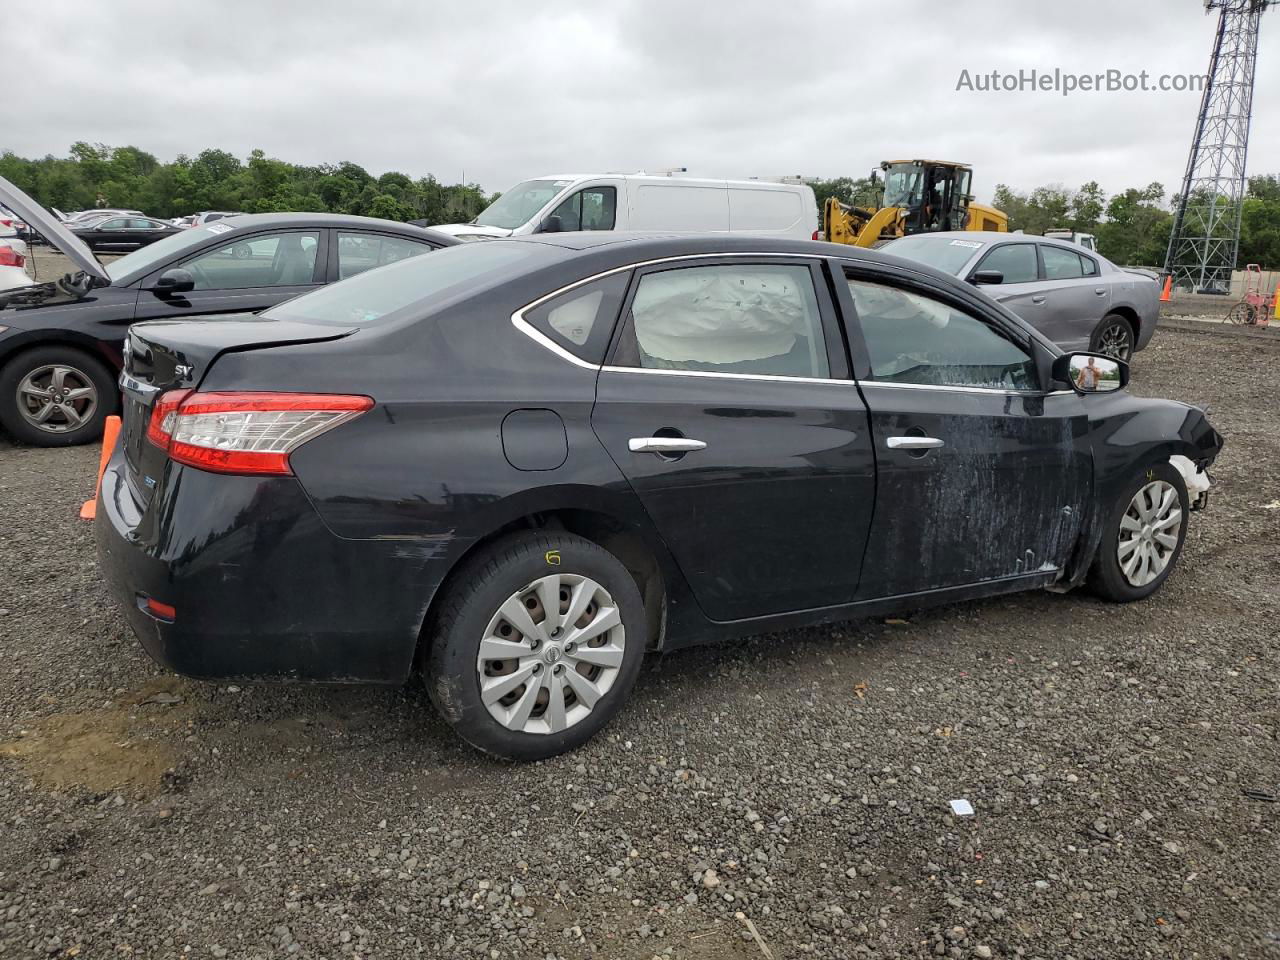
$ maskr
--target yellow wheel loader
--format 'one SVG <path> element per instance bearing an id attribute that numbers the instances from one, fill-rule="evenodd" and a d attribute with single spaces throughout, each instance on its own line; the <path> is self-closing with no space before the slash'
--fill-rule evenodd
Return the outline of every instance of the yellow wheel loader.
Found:
<path id="1" fill-rule="evenodd" d="M 972 171 L 968 165 L 943 161 L 911 160 L 880 163 L 884 178 L 881 186 L 874 170 L 870 179 L 880 188 L 881 200 L 877 208 L 848 205 L 831 196 L 825 203 L 824 223 L 827 241 L 872 248 L 897 237 L 921 233 L 955 230 L 1008 232 L 1008 217 L 1003 212 L 974 202 L 970 191 Z"/>

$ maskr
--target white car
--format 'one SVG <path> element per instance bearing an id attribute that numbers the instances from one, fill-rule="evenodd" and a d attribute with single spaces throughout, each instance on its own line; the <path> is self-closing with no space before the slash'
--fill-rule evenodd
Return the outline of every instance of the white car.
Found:
<path id="1" fill-rule="evenodd" d="M 27 272 L 26 263 L 28 252 L 25 243 L 12 237 L 0 237 L 0 291 L 5 291 L 24 286 L 30 285 L 34 282 Z"/>
<path id="2" fill-rule="evenodd" d="M 185 222 L 178 224 L 180 226 L 194 228 L 201 227 L 221 219 L 243 215 L 242 213 L 233 211 L 202 211 L 188 218 L 183 218 Z"/>

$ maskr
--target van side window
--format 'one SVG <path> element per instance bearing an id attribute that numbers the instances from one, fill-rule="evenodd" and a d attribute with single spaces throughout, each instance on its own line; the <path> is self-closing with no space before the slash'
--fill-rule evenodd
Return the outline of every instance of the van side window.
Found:
<path id="1" fill-rule="evenodd" d="M 586 188 L 575 193 L 560 203 L 550 215 L 560 218 L 560 231 L 599 230 L 613 230 L 616 220 L 616 188 L 609 186 L 599 186 Z"/>
<path id="2" fill-rule="evenodd" d="M 565 350 L 590 363 L 602 362 L 629 281 L 629 273 L 621 272 L 574 288 L 524 311 L 523 320 Z"/>

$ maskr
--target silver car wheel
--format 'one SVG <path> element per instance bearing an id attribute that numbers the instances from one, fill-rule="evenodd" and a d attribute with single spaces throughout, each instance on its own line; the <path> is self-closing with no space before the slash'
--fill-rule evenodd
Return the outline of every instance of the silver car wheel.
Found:
<path id="1" fill-rule="evenodd" d="M 560 733 L 585 719 L 617 680 L 624 659 L 625 637 L 619 609 L 608 591 L 592 579 L 567 573 L 542 577 L 511 595 L 490 618 L 478 650 L 477 665 L 481 699 L 492 717 L 509 730 L 533 734 Z"/>
<path id="2" fill-rule="evenodd" d="M 1114 320 L 1107 324 L 1101 332 L 1098 339 L 1098 348 L 1100 352 L 1108 356 L 1127 362 L 1132 352 L 1132 333 L 1127 323 L 1120 320 Z"/>
<path id="3" fill-rule="evenodd" d="M 66 364 L 46 364 L 32 370 L 19 383 L 17 389 L 17 408 L 22 417 L 32 426 L 44 432 L 57 434 L 70 432 L 81 427 L 93 417 L 98 405 L 98 392 L 92 380 L 85 372 Z"/>
<path id="4" fill-rule="evenodd" d="M 1163 573 L 1168 566 L 1178 546 L 1182 513 L 1178 493 L 1172 484 L 1162 480 L 1155 480 L 1145 485 L 1135 494 L 1121 519 L 1117 550 L 1121 571 L 1127 582 L 1134 587 L 1146 586 Z"/>

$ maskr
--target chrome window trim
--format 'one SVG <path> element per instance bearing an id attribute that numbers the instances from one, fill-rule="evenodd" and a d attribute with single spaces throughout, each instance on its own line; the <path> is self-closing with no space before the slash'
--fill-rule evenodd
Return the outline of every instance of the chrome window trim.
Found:
<path id="1" fill-rule="evenodd" d="M 917 389 L 1025 397 L 1041 397 L 1073 394 L 1071 390 L 1049 391 L 1023 391 L 978 387 L 902 383 L 868 380 L 803 377 L 687 370 L 626 367 L 592 363 L 581 358 L 556 343 L 528 322 L 523 314 L 546 302 L 582 286 L 615 274 L 658 264 L 696 260 L 721 259 L 730 257 L 783 258 L 814 260 L 831 259 L 821 254 L 794 253 L 734 252 L 681 255 L 637 262 L 609 269 L 566 285 L 540 297 L 513 312 L 510 319 L 514 328 L 548 351 L 580 368 L 599 372 L 744 380 L 753 381 L 888 387 L 898 389 Z M 866 262 L 837 257 L 848 262 Z"/>

